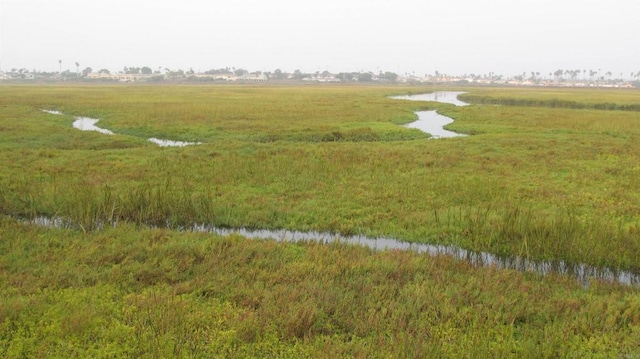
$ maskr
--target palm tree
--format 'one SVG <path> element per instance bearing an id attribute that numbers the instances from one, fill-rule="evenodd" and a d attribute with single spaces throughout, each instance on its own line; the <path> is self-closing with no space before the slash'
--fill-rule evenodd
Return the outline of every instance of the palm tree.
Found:
<path id="1" fill-rule="evenodd" d="M 75 62 L 75 63 L 77 70 L 77 77 L 79 77 L 79 70 L 80 64 L 77 62 Z"/>
<path id="2" fill-rule="evenodd" d="M 59 62 L 59 73 L 63 72 L 61 70 L 62 63 L 62 60 L 61 59 L 57 62 Z"/>

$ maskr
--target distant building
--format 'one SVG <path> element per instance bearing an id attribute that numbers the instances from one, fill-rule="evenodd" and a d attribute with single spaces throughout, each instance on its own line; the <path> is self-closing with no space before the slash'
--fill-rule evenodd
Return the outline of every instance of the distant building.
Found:
<path id="1" fill-rule="evenodd" d="M 132 82 L 142 80 L 147 80 L 153 76 L 152 74 L 129 74 L 119 73 L 113 74 L 102 72 L 93 72 L 85 76 L 89 79 L 95 79 L 112 80 L 124 82 Z"/>

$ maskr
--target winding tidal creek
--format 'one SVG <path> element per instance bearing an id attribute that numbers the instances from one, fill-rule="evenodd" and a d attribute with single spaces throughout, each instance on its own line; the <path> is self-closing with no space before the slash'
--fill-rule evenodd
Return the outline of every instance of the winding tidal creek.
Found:
<path id="1" fill-rule="evenodd" d="M 203 224 L 196 224 L 192 226 L 177 229 L 184 232 L 209 233 L 224 236 L 239 235 L 249 239 L 270 240 L 293 243 L 316 242 L 327 244 L 337 243 L 363 246 L 376 251 L 393 250 L 405 250 L 436 257 L 444 255 L 460 261 L 465 261 L 476 267 L 494 267 L 498 269 L 513 270 L 524 272 L 536 273 L 542 275 L 561 275 L 573 277 L 577 282 L 586 287 L 590 286 L 591 280 L 640 288 L 640 273 L 614 269 L 597 267 L 585 264 L 572 264 L 562 261 L 535 261 L 521 256 L 503 257 L 485 252 L 476 252 L 450 245 L 439 245 L 408 242 L 396 239 L 385 237 L 374 238 L 360 235 L 350 236 L 324 232 L 308 232 L 285 230 L 275 230 L 236 228 L 224 228 Z M 26 222 L 30 224 L 53 228 L 74 228 L 73 224 L 61 218 L 38 217 Z"/>
<path id="2" fill-rule="evenodd" d="M 585 264 L 570 264 L 563 261 L 535 261 L 520 256 L 508 257 L 501 257 L 490 253 L 470 251 L 456 246 L 415 243 L 384 237 L 374 238 L 363 236 L 344 236 L 335 234 L 318 232 L 306 232 L 283 230 L 267 230 L 227 229 L 204 225 L 194 225 L 189 231 L 212 233 L 223 236 L 237 234 L 250 239 L 271 239 L 281 242 L 306 242 L 317 241 L 323 243 L 342 243 L 363 246 L 375 250 L 408 250 L 432 256 L 446 255 L 456 260 L 465 261 L 476 267 L 489 267 L 493 266 L 499 269 L 513 270 L 536 273 L 543 275 L 557 274 L 571 276 L 584 286 L 589 286 L 591 279 L 610 283 L 632 286 L 640 288 L 640 273 L 604 268 L 599 268 Z"/>
<path id="3" fill-rule="evenodd" d="M 434 139 L 440 138 L 461 137 L 466 135 L 446 130 L 443 127 L 454 121 L 450 118 L 439 114 L 435 110 L 431 111 L 421 111 L 415 112 L 419 119 L 404 126 L 406 127 L 418 129 L 424 132 L 431 134 Z M 392 97 L 393 99 L 419 101 L 431 101 L 452 104 L 459 106 L 465 106 L 470 105 L 457 99 L 457 96 L 466 92 L 442 91 L 430 93 L 414 95 L 396 96 Z M 72 126 L 77 129 L 84 131 L 94 131 L 109 135 L 114 135 L 113 131 L 99 127 L 95 124 L 100 120 L 87 117 L 76 116 Z M 160 139 L 152 137 L 147 140 L 163 147 L 181 147 L 202 144 L 199 142 L 194 142 L 176 141 L 164 139 Z M 53 110 L 42 110 L 47 113 L 57 115 L 63 115 L 63 113 Z"/>
<path id="4" fill-rule="evenodd" d="M 462 137 L 466 135 L 446 130 L 443 127 L 455 121 L 448 117 L 439 114 L 434 110 L 431 111 L 419 111 L 415 112 L 418 117 L 418 120 L 408 124 L 404 127 L 418 129 L 424 132 L 431 134 L 433 139 L 441 138 Z M 431 101 L 452 104 L 456 106 L 465 106 L 470 105 L 457 99 L 457 96 L 466 92 L 441 91 L 426 94 L 399 96 L 393 96 L 392 99 L 418 101 Z"/>
<path id="5" fill-rule="evenodd" d="M 82 131 L 94 131 L 105 134 L 110 135 L 114 135 L 114 132 L 107 129 L 100 128 L 95 124 L 100 120 L 87 117 L 74 116 L 75 120 L 72 125 L 73 127 Z M 162 147 L 181 147 L 200 144 L 199 142 L 191 142 L 177 141 L 154 138 L 148 138 L 148 141 L 152 142 Z M 42 110 L 45 112 L 51 114 L 58 115 L 62 115 L 64 114 L 58 111 L 48 110 Z"/>

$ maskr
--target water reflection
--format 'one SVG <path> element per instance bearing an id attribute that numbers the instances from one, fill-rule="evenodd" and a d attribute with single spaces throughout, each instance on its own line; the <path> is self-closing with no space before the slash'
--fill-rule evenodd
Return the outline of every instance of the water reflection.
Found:
<path id="1" fill-rule="evenodd" d="M 391 98 L 404 100 L 423 101 L 430 101 L 444 103 L 452 104 L 458 106 L 465 106 L 469 105 L 468 103 L 458 100 L 458 95 L 466 93 L 467 92 L 445 91 L 439 91 L 435 92 L 415 95 L 395 96 Z"/>
<path id="2" fill-rule="evenodd" d="M 115 134 L 112 131 L 98 127 L 95 125 L 99 120 L 86 117 L 75 117 L 75 120 L 72 125 L 75 128 L 84 131 L 94 131 L 99 132 L 105 134 L 111 135 Z"/>
<path id="3" fill-rule="evenodd" d="M 42 111 L 50 114 L 58 115 L 62 115 L 62 113 L 58 111 L 54 110 L 44 110 Z"/>
<path id="4" fill-rule="evenodd" d="M 182 147 L 191 145 L 195 145 L 202 144 L 199 142 L 188 142 L 178 141 L 166 140 L 154 138 L 149 138 L 148 141 L 155 143 L 159 146 L 164 147 Z"/>
<path id="5" fill-rule="evenodd" d="M 433 139 L 440 138 L 463 137 L 466 135 L 444 129 L 444 126 L 453 122 L 451 118 L 439 114 L 434 110 L 432 111 L 421 111 L 415 112 L 418 116 L 418 120 L 405 125 L 405 127 L 418 129 L 424 132 L 431 134 Z"/>

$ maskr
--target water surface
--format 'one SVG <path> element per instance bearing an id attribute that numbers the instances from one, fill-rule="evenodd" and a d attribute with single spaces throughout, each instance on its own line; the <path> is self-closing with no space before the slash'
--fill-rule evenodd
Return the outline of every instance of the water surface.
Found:
<path id="1" fill-rule="evenodd" d="M 94 131 L 109 135 L 115 134 L 109 130 L 101 128 L 95 125 L 98 121 L 100 120 L 86 117 L 75 117 L 75 120 L 72 125 L 75 128 L 84 131 Z"/>
<path id="2" fill-rule="evenodd" d="M 466 135 L 444 129 L 444 126 L 453 122 L 454 120 L 446 116 L 440 115 L 434 110 L 430 111 L 421 111 L 415 112 L 419 119 L 403 126 L 405 127 L 418 129 L 424 132 L 431 134 L 434 139 L 440 138 L 463 137 Z"/>
<path id="3" fill-rule="evenodd" d="M 395 96 L 392 98 L 397 99 L 405 100 L 422 101 L 428 101 L 444 103 L 452 104 L 458 106 L 465 106 L 469 105 L 468 103 L 458 100 L 458 95 L 466 93 L 467 92 L 445 91 L 439 91 L 435 92 L 422 94 L 413 95 Z"/>
<path id="4" fill-rule="evenodd" d="M 176 141 L 168 140 L 153 138 L 149 138 L 148 141 L 152 142 L 162 147 L 182 147 L 191 145 L 195 145 L 202 144 L 199 142 L 192 142 Z"/>
<path id="5" fill-rule="evenodd" d="M 42 111 L 50 114 L 61 115 L 62 115 L 62 113 L 58 111 L 54 110 L 44 110 Z"/>

